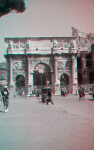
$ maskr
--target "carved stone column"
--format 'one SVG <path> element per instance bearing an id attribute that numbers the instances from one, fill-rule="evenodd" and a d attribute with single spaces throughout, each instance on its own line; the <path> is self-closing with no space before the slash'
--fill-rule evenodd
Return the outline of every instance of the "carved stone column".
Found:
<path id="1" fill-rule="evenodd" d="M 10 62 L 9 68 L 10 76 L 9 81 L 9 85 L 12 86 L 13 86 L 13 71 L 12 62 L 12 58 L 10 58 L 9 64 Z"/>
<path id="2" fill-rule="evenodd" d="M 32 59 L 28 58 L 28 86 L 27 84 L 28 88 L 28 94 L 29 96 L 32 91 L 33 87 L 33 74 L 32 70 L 33 72 L 31 65 L 31 60 Z"/>
<path id="3" fill-rule="evenodd" d="M 31 69 L 31 62 L 29 58 L 28 59 L 28 85 L 31 85 L 30 72 L 31 72 L 30 67 Z"/>
<path id="4" fill-rule="evenodd" d="M 82 83 L 84 84 L 86 81 L 86 72 L 85 70 L 86 66 L 85 68 L 86 62 L 86 61 L 84 57 L 81 58 L 82 71 Z"/>
<path id="5" fill-rule="evenodd" d="M 55 92 L 54 85 L 55 79 L 55 75 L 53 70 L 51 73 L 52 86 L 53 94 Z"/>
<path id="6" fill-rule="evenodd" d="M 60 80 L 58 78 L 58 72 L 57 67 L 58 69 L 58 63 L 56 57 L 55 60 L 55 84 L 54 82 L 55 90 L 55 94 L 60 94 Z"/>
<path id="7" fill-rule="evenodd" d="M 12 58 L 10 58 L 9 61 L 9 87 L 10 95 L 13 96 L 14 89 L 13 80 L 13 71 L 12 62 Z"/>
<path id="8" fill-rule="evenodd" d="M 83 57 L 81 58 L 82 66 L 82 70 L 86 69 L 85 68 L 85 58 Z"/>
<path id="9" fill-rule="evenodd" d="M 72 58 L 72 93 L 75 93 L 76 88 L 77 90 L 78 83 L 77 70 L 77 60 L 76 56 L 72 55 L 71 60 Z"/>
<path id="10" fill-rule="evenodd" d="M 58 72 L 57 67 L 58 69 L 58 63 L 56 59 L 55 62 L 55 84 L 59 84 L 58 76 Z"/>

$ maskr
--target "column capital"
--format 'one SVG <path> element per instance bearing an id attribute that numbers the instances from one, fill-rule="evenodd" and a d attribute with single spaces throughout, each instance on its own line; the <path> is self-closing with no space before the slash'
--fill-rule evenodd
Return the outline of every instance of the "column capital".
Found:
<path id="1" fill-rule="evenodd" d="M 71 57 L 73 60 L 77 58 L 77 57 L 76 53 L 75 55 L 71 55 Z"/>

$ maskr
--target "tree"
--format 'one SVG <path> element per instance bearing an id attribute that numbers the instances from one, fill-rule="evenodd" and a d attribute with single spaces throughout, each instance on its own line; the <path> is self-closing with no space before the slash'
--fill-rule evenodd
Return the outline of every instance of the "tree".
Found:
<path id="1" fill-rule="evenodd" d="M 0 0 L 0 17 L 2 17 L 2 16 L 7 14 L 11 12 L 12 11 L 14 11 L 20 13 L 24 12 L 25 10 L 26 9 L 24 0 Z"/>

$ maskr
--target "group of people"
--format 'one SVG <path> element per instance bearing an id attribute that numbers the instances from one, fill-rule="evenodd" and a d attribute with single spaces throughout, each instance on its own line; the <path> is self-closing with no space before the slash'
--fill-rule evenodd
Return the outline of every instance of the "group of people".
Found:
<path id="1" fill-rule="evenodd" d="M 85 89 L 80 86 L 79 90 L 78 88 L 79 99 L 80 101 L 82 97 L 85 101 Z"/>
<path id="2" fill-rule="evenodd" d="M 79 96 L 79 100 L 81 100 L 83 98 L 85 101 L 85 96 L 87 92 L 86 93 L 86 89 L 80 86 L 77 92 L 77 89 L 76 92 L 76 96 L 78 92 Z M 88 93 L 90 96 L 91 94 L 94 100 L 94 89 L 93 85 L 92 88 L 89 88 L 89 91 Z"/>
<path id="3" fill-rule="evenodd" d="M 38 97 L 42 96 L 41 97 L 42 102 L 47 104 L 47 106 L 50 101 L 53 105 L 54 104 L 52 100 L 52 93 L 51 89 L 46 89 L 46 97 L 45 95 L 44 88 L 43 90 L 40 94 L 39 89 L 36 93 L 37 98 Z M 2 99 L 4 106 L 5 112 L 9 111 L 8 110 L 9 102 L 9 92 L 7 86 L 4 86 L 3 90 L 1 92 Z M 85 89 L 80 86 L 78 90 L 79 98 L 80 101 L 82 98 L 85 99 Z M 63 90 L 61 90 L 61 96 L 62 94 L 65 98 L 66 95 L 68 95 L 68 91 L 66 88 Z M 94 97 L 94 90 L 93 92 L 93 99 Z M 76 93 L 77 95 L 77 92 Z"/>
<path id="4" fill-rule="evenodd" d="M 61 96 L 65 96 L 64 97 L 68 95 L 68 90 L 65 86 L 65 88 L 61 89 Z"/>
<path id="5" fill-rule="evenodd" d="M 49 89 L 42 89 L 41 94 L 41 98 L 42 102 L 47 104 L 47 106 L 50 101 L 52 105 L 53 104 L 54 104 L 52 100 L 52 90 L 48 88 Z"/>

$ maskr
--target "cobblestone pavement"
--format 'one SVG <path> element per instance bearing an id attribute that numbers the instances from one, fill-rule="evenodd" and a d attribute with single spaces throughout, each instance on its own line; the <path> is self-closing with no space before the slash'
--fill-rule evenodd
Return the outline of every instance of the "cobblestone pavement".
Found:
<path id="1" fill-rule="evenodd" d="M 94 150 L 94 101 L 93 101 L 91 96 L 90 95 L 86 95 L 86 100 L 82 100 L 80 101 L 78 100 L 78 96 L 72 95 L 68 95 L 67 97 L 55 96 L 53 96 L 54 105 L 53 106 L 50 102 L 49 105 L 43 104 L 38 98 L 34 97 L 30 97 L 26 98 L 22 97 L 18 97 L 14 98 L 10 97 L 10 100 L 9 111 L 5 114 L 2 102 L 0 102 L 0 150 Z"/>

